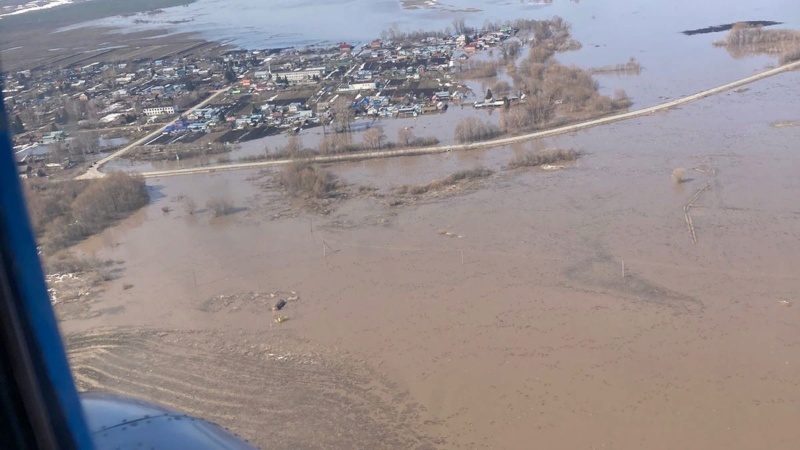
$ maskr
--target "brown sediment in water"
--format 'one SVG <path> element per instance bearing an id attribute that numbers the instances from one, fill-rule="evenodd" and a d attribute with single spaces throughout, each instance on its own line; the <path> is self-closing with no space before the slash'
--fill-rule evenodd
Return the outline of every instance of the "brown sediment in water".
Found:
<path id="1" fill-rule="evenodd" d="M 138 223 L 125 222 L 81 244 L 82 251 L 125 262 L 123 275 L 97 296 L 92 309 L 109 312 L 90 318 L 63 316 L 62 327 L 69 336 L 81 386 L 133 392 L 217 420 L 266 447 L 449 448 L 617 448 L 626 449 L 789 448 L 800 436 L 794 426 L 799 372 L 798 308 L 790 306 L 800 286 L 792 268 L 800 266 L 800 245 L 792 136 L 768 126 L 791 111 L 798 94 L 781 87 L 800 78 L 792 72 L 753 85 L 745 94 L 713 97 L 665 115 L 640 118 L 547 141 L 549 148 L 585 148 L 585 156 L 563 171 L 520 170 L 485 179 L 481 190 L 392 210 L 382 200 L 364 196 L 343 202 L 329 218 L 292 212 L 284 194 L 274 189 L 263 190 L 247 171 L 147 180 L 159 195 Z M 533 150 L 528 146 L 351 163 L 327 168 L 350 183 L 375 186 L 381 193 L 404 184 L 420 184 L 480 165 L 499 172 L 515 156 Z M 225 217 L 160 211 L 180 195 L 191 195 L 199 206 L 223 193 L 247 208 Z M 351 440 L 301 433 L 297 424 L 338 431 Z M 277 324 L 270 292 L 288 297 L 297 294 L 278 314 L 289 319 Z M 683 206 L 690 202 L 698 240 L 694 245 L 684 223 Z M 669 178 L 674 167 L 687 167 L 694 179 L 675 186 Z M 79 339 L 99 334 L 103 334 L 88 351 Z M 692 203 L 692 196 L 709 182 L 709 187 Z"/>

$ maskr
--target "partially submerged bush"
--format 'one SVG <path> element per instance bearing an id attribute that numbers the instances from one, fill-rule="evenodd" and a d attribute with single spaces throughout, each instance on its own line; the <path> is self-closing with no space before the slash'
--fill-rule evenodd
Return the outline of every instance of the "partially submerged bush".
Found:
<path id="1" fill-rule="evenodd" d="M 221 197 L 216 197 L 218 198 L 213 198 L 207 201 L 206 206 L 208 210 L 213 217 L 219 217 L 227 215 L 233 213 L 235 210 L 233 203 L 230 199 Z"/>
<path id="2" fill-rule="evenodd" d="M 186 197 L 182 199 L 184 211 L 188 213 L 189 215 L 193 215 L 195 212 L 197 208 L 196 202 L 192 199 L 188 197 Z"/>
<path id="3" fill-rule="evenodd" d="M 535 153 L 531 152 L 525 154 L 513 156 L 508 165 L 508 169 L 514 169 L 522 167 L 535 167 L 543 165 L 576 160 L 580 157 L 580 152 L 573 149 L 559 149 Z"/>
<path id="4" fill-rule="evenodd" d="M 501 134 L 500 129 L 495 125 L 479 119 L 475 117 L 468 117 L 460 120 L 455 129 L 455 140 L 460 143 L 468 143 L 487 140 L 494 138 Z"/>
<path id="5" fill-rule="evenodd" d="M 103 260 L 93 257 L 79 258 L 70 253 L 65 252 L 61 252 L 56 255 L 45 259 L 44 262 L 45 272 L 53 274 L 76 273 L 82 273 L 98 271 L 112 265 L 114 261 L 108 260 Z"/>
<path id="6" fill-rule="evenodd" d="M 103 178 L 86 181 L 46 182 L 35 182 L 27 184 L 26 192 L 31 218 L 36 234 L 45 254 L 52 254 L 108 227 L 116 221 L 147 204 L 149 200 L 145 182 L 141 176 L 118 172 L 112 172 Z"/>
<path id="7" fill-rule="evenodd" d="M 790 50 L 780 55 L 779 60 L 779 64 L 788 64 L 796 61 L 800 61 L 800 48 L 794 50 Z"/>
<path id="8" fill-rule="evenodd" d="M 285 166 L 278 178 L 279 183 L 293 195 L 305 197 L 324 198 L 332 194 L 336 189 L 336 184 L 335 177 L 328 171 L 317 169 L 310 164 L 302 162 L 294 162 Z"/>
<path id="9" fill-rule="evenodd" d="M 434 191 L 463 182 L 485 178 L 495 173 L 489 169 L 480 167 L 473 169 L 465 170 L 453 173 L 444 178 L 433 181 L 425 185 L 413 186 L 405 185 L 395 189 L 395 193 L 399 195 L 421 195 L 430 191 Z"/>
<path id="10" fill-rule="evenodd" d="M 672 173 L 672 179 L 674 183 L 679 184 L 688 181 L 687 173 L 686 169 L 682 168 L 675 168 Z"/>

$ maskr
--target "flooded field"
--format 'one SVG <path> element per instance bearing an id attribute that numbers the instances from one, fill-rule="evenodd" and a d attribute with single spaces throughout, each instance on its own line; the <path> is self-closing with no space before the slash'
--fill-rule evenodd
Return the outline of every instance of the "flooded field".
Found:
<path id="1" fill-rule="evenodd" d="M 124 262 L 119 276 L 79 305 L 57 305 L 64 332 L 73 339 L 72 358 L 80 385 L 126 392 L 162 401 L 216 421 L 268 448 L 344 447 L 349 448 L 527 448 L 707 449 L 794 448 L 800 434 L 794 425 L 800 401 L 800 309 L 795 268 L 800 266 L 800 186 L 796 176 L 798 127 L 772 127 L 797 120 L 799 72 L 791 72 L 666 113 L 516 147 L 343 164 L 327 167 L 354 190 L 364 184 L 379 191 L 338 201 L 329 215 L 309 214 L 277 188 L 269 172 L 234 172 L 148 180 L 153 203 L 137 214 L 78 246 L 83 253 Z M 497 172 L 466 189 L 427 196 L 393 207 L 393 186 L 423 183 L 481 165 Z M 584 157 L 560 170 L 504 169 L 513 154 L 554 147 L 582 149 Z M 299 435 L 294 429 L 270 431 L 258 423 L 282 424 L 287 420 L 304 420 L 310 430 L 323 423 L 330 434 Z M 231 200 L 235 213 L 212 219 L 203 205 L 219 197 Z M 698 243 L 693 244 L 683 208 L 707 184 L 690 209 Z M 676 186 L 669 177 L 675 167 L 686 167 L 689 180 Z M 188 195 L 199 207 L 191 215 L 181 207 Z M 87 351 L 84 332 L 102 334 Z M 270 311 L 278 298 L 290 299 L 282 311 Z M 236 376 L 224 365 L 236 354 Z M 279 355 L 295 356 L 276 368 Z M 263 399 L 279 391 L 275 404 Z M 198 375 L 181 378 L 180 368 Z"/>

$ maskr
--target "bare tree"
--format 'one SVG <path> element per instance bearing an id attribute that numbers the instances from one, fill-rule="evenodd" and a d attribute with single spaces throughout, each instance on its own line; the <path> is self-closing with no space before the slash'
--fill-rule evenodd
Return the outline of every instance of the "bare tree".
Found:
<path id="1" fill-rule="evenodd" d="M 365 132 L 363 138 L 363 144 L 365 148 L 380 149 L 383 145 L 385 143 L 386 137 L 381 127 L 372 127 Z"/>
<path id="2" fill-rule="evenodd" d="M 340 153 L 347 150 L 352 147 L 352 135 L 348 133 L 343 133 L 339 134 L 333 134 L 324 136 L 318 148 L 321 154 L 333 154 Z"/>
<path id="3" fill-rule="evenodd" d="M 303 149 L 303 145 L 302 141 L 298 135 L 294 134 L 289 137 L 287 143 L 283 150 L 286 153 L 291 157 L 297 156 Z"/>
<path id="4" fill-rule="evenodd" d="M 72 144 L 70 148 L 71 157 L 81 157 L 85 162 L 86 155 L 96 153 L 99 149 L 99 135 L 95 132 L 84 132 L 79 134 L 72 140 Z"/>
<path id="5" fill-rule="evenodd" d="M 520 53 L 521 47 L 521 43 L 516 40 L 510 40 L 502 43 L 500 47 L 501 56 L 503 60 L 507 62 L 516 60 Z"/>
<path id="6" fill-rule="evenodd" d="M 190 215 L 193 215 L 196 211 L 197 207 L 196 203 L 192 198 L 186 197 L 183 201 L 183 207 L 186 212 Z"/>
<path id="7" fill-rule="evenodd" d="M 458 143 L 468 143 L 490 139 L 500 134 L 500 131 L 498 127 L 491 123 L 483 121 L 475 117 L 467 117 L 459 121 L 455 129 L 455 138 Z"/>
<path id="8" fill-rule="evenodd" d="M 412 129 L 408 127 L 405 127 L 398 130 L 397 137 L 397 141 L 399 145 L 410 146 L 415 137 Z"/>
<path id="9" fill-rule="evenodd" d="M 503 95 L 509 93 L 512 89 L 511 85 L 506 81 L 504 80 L 498 80 L 491 89 L 497 94 Z"/>
<path id="10" fill-rule="evenodd" d="M 356 116 L 349 100 L 340 97 L 340 98 L 336 100 L 332 106 L 332 111 L 334 115 L 333 122 L 336 132 L 351 132 L 351 124 Z"/>
<path id="11" fill-rule="evenodd" d="M 464 18 L 455 18 L 452 22 L 453 29 L 455 33 L 460 35 L 462 34 L 466 34 L 468 30 L 466 23 Z"/>

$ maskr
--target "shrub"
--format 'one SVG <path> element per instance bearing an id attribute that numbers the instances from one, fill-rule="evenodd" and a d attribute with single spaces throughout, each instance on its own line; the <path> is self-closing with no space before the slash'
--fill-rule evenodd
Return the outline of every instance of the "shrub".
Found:
<path id="1" fill-rule="evenodd" d="M 193 215 L 195 212 L 197 207 L 196 202 L 192 199 L 187 197 L 183 199 L 183 205 L 184 211 L 186 211 L 189 215 Z"/>
<path id="2" fill-rule="evenodd" d="M 455 129 L 455 140 L 460 143 L 468 143 L 487 140 L 491 139 L 497 136 L 501 133 L 499 128 L 493 124 L 486 122 L 474 117 L 468 117 L 461 120 L 457 125 Z"/>
<path id="3" fill-rule="evenodd" d="M 437 137 L 429 136 L 425 137 L 416 138 L 411 141 L 410 146 L 415 147 L 425 147 L 438 145 L 440 141 Z"/>
<path id="4" fill-rule="evenodd" d="M 281 173 L 278 179 L 279 183 L 293 195 L 306 197 L 323 198 L 327 197 L 337 189 L 335 178 L 330 172 L 323 170 L 318 170 L 308 163 L 300 162 L 294 162 L 287 165 Z"/>
<path id="5" fill-rule="evenodd" d="M 480 167 L 480 168 L 465 170 L 453 173 L 444 178 L 433 181 L 425 185 L 413 186 L 405 185 L 395 189 L 394 192 L 399 195 L 421 195 L 430 191 L 434 191 L 466 181 L 479 179 L 491 176 L 494 172 L 489 169 Z"/>
<path id="6" fill-rule="evenodd" d="M 213 217 L 219 217 L 227 215 L 233 213 L 235 210 L 233 203 L 230 199 L 226 198 L 218 197 L 217 198 L 213 198 L 207 201 L 206 207 L 209 211 Z"/>
<path id="7" fill-rule="evenodd" d="M 800 61 L 800 48 L 788 51 L 782 54 L 779 58 L 779 64 L 787 64 L 796 61 Z"/>
<path id="8" fill-rule="evenodd" d="M 114 172 L 103 178 L 87 181 L 44 182 L 36 181 L 26 184 L 26 191 L 31 219 L 35 232 L 45 254 L 52 254 L 102 230 L 148 203 L 149 197 L 143 177 L 119 172 Z"/>
<path id="9" fill-rule="evenodd" d="M 559 149 L 535 153 L 531 152 L 513 157 L 508 164 L 508 169 L 514 169 L 522 167 L 535 167 L 547 164 L 553 164 L 557 162 L 572 161 L 576 160 L 580 157 L 580 153 L 573 149 Z"/>
<path id="10" fill-rule="evenodd" d="M 147 204 L 149 199 L 145 183 L 142 177 L 121 172 L 113 172 L 105 177 L 91 183 L 81 194 L 77 196 L 72 204 L 72 215 L 76 222 L 84 227 L 88 233 L 92 234 L 98 232 L 107 227 L 110 223 Z"/>
<path id="11" fill-rule="evenodd" d="M 82 273 L 99 271 L 113 264 L 112 260 L 103 260 L 93 257 L 79 258 L 70 253 L 62 252 L 57 255 L 44 259 L 45 272 L 50 273 Z"/>
<path id="12" fill-rule="evenodd" d="M 474 79 L 489 78 L 497 76 L 498 72 L 499 62 L 493 61 L 467 60 L 467 62 L 462 65 L 462 72 L 458 75 L 464 79 Z"/>
<path id="13" fill-rule="evenodd" d="M 686 182 L 688 179 L 686 169 L 682 168 L 675 168 L 672 173 L 672 179 L 674 183 L 679 184 Z"/>

